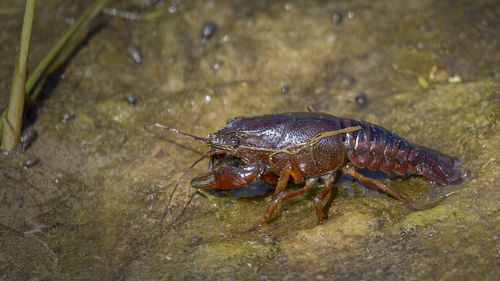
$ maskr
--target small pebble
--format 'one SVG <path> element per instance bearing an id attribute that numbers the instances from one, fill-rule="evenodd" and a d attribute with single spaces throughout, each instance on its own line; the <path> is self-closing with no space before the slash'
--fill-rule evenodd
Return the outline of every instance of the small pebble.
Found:
<path id="1" fill-rule="evenodd" d="M 128 51 L 131 56 L 133 59 L 135 63 L 140 64 L 143 62 L 143 58 L 142 53 L 140 47 L 135 45 L 131 45 L 130 47 L 129 45 Z"/>
<path id="2" fill-rule="evenodd" d="M 31 144 L 36 138 L 38 135 L 38 133 L 31 127 L 29 127 L 22 132 L 20 138 L 20 147 L 22 152 L 24 152 L 28 149 Z"/>
<path id="3" fill-rule="evenodd" d="M 405 225 L 402 229 L 400 234 L 402 238 L 403 237 L 406 237 L 414 233 L 415 233 L 415 228 L 413 226 L 409 225 Z"/>
<path id="4" fill-rule="evenodd" d="M 287 94 L 290 90 L 290 86 L 286 85 L 282 87 L 281 92 L 283 94 Z"/>
<path id="5" fill-rule="evenodd" d="M 125 98 L 129 104 L 133 106 L 136 105 L 137 100 L 136 99 L 135 95 L 132 93 L 126 93 L 125 96 Z"/>
<path id="6" fill-rule="evenodd" d="M 202 33 L 202 42 L 204 43 L 208 42 L 213 35 L 216 30 L 217 27 L 216 26 L 213 22 L 206 22 L 205 24 L 204 22 Z"/>
<path id="7" fill-rule="evenodd" d="M 362 108 L 366 106 L 367 104 L 367 97 L 365 93 L 364 92 L 360 92 L 355 98 L 355 101 L 358 106 Z"/>
<path id="8" fill-rule="evenodd" d="M 207 95 L 204 97 L 204 101 L 205 103 L 209 103 L 211 100 L 211 96 L 209 95 Z"/>
<path id="9" fill-rule="evenodd" d="M 66 123 L 70 120 L 74 118 L 75 118 L 76 115 L 71 113 L 64 113 L 62 122 L 65 123 Z"/>
<path id="10" fill-rule="evenodd" d="M 339 25 L 341 23 L 342 19 L 342 13 L 337 11 L 335 12 L 334 12 L 332 16 L 332 20 L 334 25 Z"/>
<path id="11" fill-rule="evenodd" d="M 277 240 L 276 240 L 270 236 L 266 234 L 262 234 L 260 235 L 259 236 L 259 241 L 264 244 L 269 245 L 277 245 L 279 244 Z"/>
<path id="12" fill-rule="evenodd" d="M 201 237 L 197 236 L 193 236 L 191 239 L 190 244 L 189 242 L 189 247 L 194 247 L 199 245 L 203 242 L 202 241 Z"/>
<path id="13" fill-rule="evenodd" d="M 33 166 L 39 162 L 39 159 L 35 157 L 31 157 L 25 161 L 23 165 L 23 167 L 28 168 Z"/>

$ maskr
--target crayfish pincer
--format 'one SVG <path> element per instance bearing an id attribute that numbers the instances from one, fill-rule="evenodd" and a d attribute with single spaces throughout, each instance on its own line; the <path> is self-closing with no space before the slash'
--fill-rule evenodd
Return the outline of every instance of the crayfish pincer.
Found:
<path id="1" fill-rule="evenodd" d="M 364 176 L 357 171 L 358 168 L 367 168 L 400 175 L 419 175 L 435 183 L 443 185 L 461 184 L 463 177 L 459 159 L 424 147 L 411 144 L 403 138 L 384 128 L 367 122 L 341 118 L 322 113 L 307 112 L 303 113 L 286 113 L 234 118 L 229 120 L 223 128 L 205 138 L 195 136 L 157 124 L 155 125 L 207 144 L 212 148 L 193 164 L 179 180 L 177 185 L 187 172 L 203 159 L 209 158 L 208 172 L 192 179 L 191 184 L 194 188 L 207 189 L 234 189 L 250 183 L 258 178 L 276 187 L 273 198 L 264 215 L 250 230 L 256 229 L 267 222 L 281 202 L 309 191 L 319 179 L 324 182 L 324 187 L 313 200 L 319 224 L 324 224 L 322 201 L 331 192 L 337 170 L 350 175 L 361 182 L 372 185 L 396 199 L 406 208 L 414 210 L 413 206 L 405 201 L 395 190 L 381 181 Z M 218 162 L 232 158 L 242 164 L 235 167 L 227 165 L 217 167 Z M 290 191 L 285 189 L 291 177 L 296 184 L 305 184 L 302 188 Z"/>

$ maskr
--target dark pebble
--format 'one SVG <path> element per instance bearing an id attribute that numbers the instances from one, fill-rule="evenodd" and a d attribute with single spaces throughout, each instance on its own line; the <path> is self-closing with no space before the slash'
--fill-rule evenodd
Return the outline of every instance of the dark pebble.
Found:
<path id="1" fill-rule="evenodd" d="M 211 38 L 216 30 L 217 27 L 216 26 L 213 22 L 206 22 L 205 24 L 204 22 L 202 33 L 202 42 L 205 43 Z"/>
<path id="2" fill-rule="evenodd" d="M 342 19 L 342 13 L 337 11 L 335 12 L 334 12 L 332 16 L 332 20 L 334 25 L 339 25 L 341 23 Z"/>
<path id="3" fill-rule="evenodd" d="M 126 93 L 128 94 L 125 94 L 125 98 L 129 104 L 133 106 L 136 105 L 137 100 L 134 94 L 130 93 Z"/>
<path id="4" fill-rule="evenodd" d="M 283 94 L 287 94 L 290 90 L 290 86 L 286 85 L 282 87 L 281 92 Z"/>
<path id="5" fill-rule="evenodd" d="M 143 62 L 143 58 L 142 53 L 140 47 L 135 45 L 131 45 L 130 47 L 129 45 L 128 51 L 131 56 L 133 59 L 135 63 L 140 64 Z"/>
<path id="6" fill-rule="evenodd" d="M 29 127 L 22 132 L 20 138 L 20 147 L 22 152 L 24 152 L 28 149 L 31 144 L 36 138 L 38 135 L 36 131 L 31 127 Z"/>
<path id="7" fill-rule="evenodd" d="M 355 98 L 355 100 L 356 104 L 360 107 L 365 107 L 367 104 L 367 97 L 365 93 L 364 92 L 360 92 Z"/>
<path id="8" fill-rule="evenodd" d="M 38 158 L 34 157 L 30 157 L 30 158 L 26 160 L 23 164 L 24 167 L 29 168 L 27 167 L 31 167 L 33 166 L 39 162 Z"/>
<path id="9" fill-rule="evenodd" d="M 74 118 L 75 118 L 76 115 L 74 114 L 68 113 L 64 113 L 62 122 L 65 123 L 66 123 L 70 120 Z"/>

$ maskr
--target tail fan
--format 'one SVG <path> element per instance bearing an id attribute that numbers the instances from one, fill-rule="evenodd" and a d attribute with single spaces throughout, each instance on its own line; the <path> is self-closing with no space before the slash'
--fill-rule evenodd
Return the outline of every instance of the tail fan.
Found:
<path id="1" fill-rule="evenodd" d="M 465 175 L 463 171 L 460 167 L 462 162 L 459 158 L 447 155 L 431 149 L 423 147 L 424 153 L 423 161 L 417 165 L 416 170 L 416 174 L 423 176 L 429 180 L 442 185 L 456 185 L 462 183 Z"/>

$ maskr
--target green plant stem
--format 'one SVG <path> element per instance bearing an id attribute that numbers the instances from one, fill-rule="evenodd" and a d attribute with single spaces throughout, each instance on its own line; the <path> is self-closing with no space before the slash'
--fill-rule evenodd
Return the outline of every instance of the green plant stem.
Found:
<path id="1" fill-rule="evenodd" d="M 52 48 L 38 65 L 33 72 L 29 77 L 25 87 L 26 93 L 30 93 L 33 88 L 37 82 L 52 63 L 62 49 L 74 35 L 89 23 L 90 23 L 93 18 L 98 15 L 105 5 L 109 0 L 96 0 L 85 12 L 77 21 L 63 36 Z"/>
<path id="2" fill-rule="evenodd" d="M 18 76 L 14 75 L 13 84 L 11 92 L 11 97 L 14 90 L 15 87 L 17 92 L 23 87 L 23 93 L 24 99 L 18 97 L 15 101 L 16 108 L 21 107 L 21 111 L 16 111 L 21 117 L 12 117 L 8 118 L 8 112 L 11 107 L 9 103 L 9 108 L 4 111 L 0 116 L 0 135 L 4 149 L 9 150 L 7 147 L 15 147 L 15 144 L 11 143 L 16 139 L 16 144 L 20 138 L 14 136 L 17 134 L 12 135 L 14 125 L 22 121 L 22 110 L 24 103 L 31 104 L 35 102 L 29 95 L 36 84 L 53 63 L 55 59 L 71 38 L 77 33 L 90 23 L 93 18 L 98 15 L 105 5 L 110 0 L 96 0 L 85 12 L 80 18 L 63 36 L 52 48 L 37 66 L 26 82 L 26 74 L 25 74 L 22 87 L 17 84 L 17 89 L 14 85 L 14 79 Z M 7 146 L 3 144 L 6 135 L 11 134 L 9 138 L 10 145 Z M 30 12 L 33 14 L 35 0 L 29 0 L 27 3 L 27 10 L 29 2 L 33 2 L 33 10 Z M 5 133 L 8 129 L 12 133 Z M 15 73 L 17 73 L 17 64 L 16 66 Z M 18 83 L 20 83 L 20 80 L 16 80 Z M 30 33 L 31 31 L 31 23 L 30 25 Z M 25 72 L 27 69 L 25 64 L 25 66 Z M 10 102 L 14 102 L 11 98 Z M 21 49 L 19 53 L 21 55 Z M 10 123 L 15 121 L 15 123 Z"/>
<path id="3" fill-rule="evenodd" d="M 29 50 L 32 26 L 35 6 L 35 0 L 27 0 L 21 36 L 19 51 L 14 71 L 7 114 L 2 116 L 3 123 L 2 134 L 2 146 L 4 151 L 11 151 L 16 148 L 16 147 L 19 142 L 24 104 L 25 88 L 26 81 Z"/>

